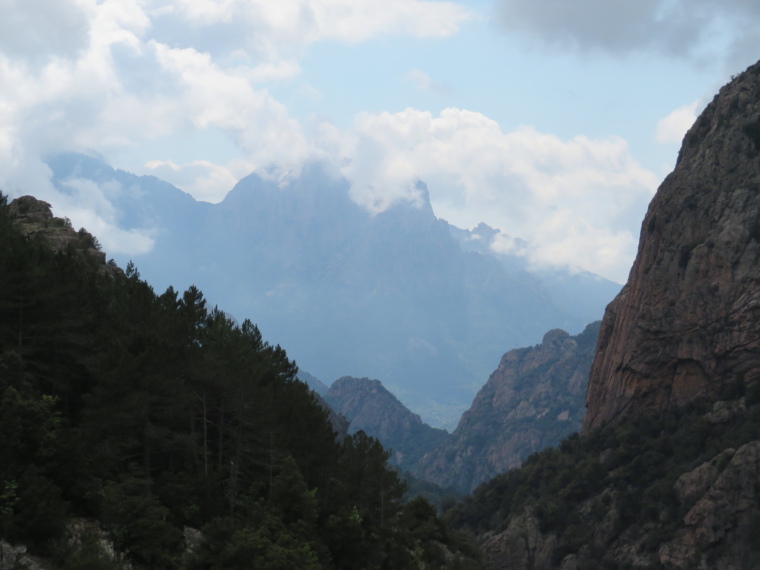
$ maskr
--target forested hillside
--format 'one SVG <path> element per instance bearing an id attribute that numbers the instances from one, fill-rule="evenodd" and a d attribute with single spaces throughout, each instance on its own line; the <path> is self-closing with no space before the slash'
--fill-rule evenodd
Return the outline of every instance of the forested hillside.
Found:
<path id="1" fill-rule="evenodd" d="M 237 324 L 220 309 L 209 307 L 198 288 L 156 294 L 131 264 L 124 273 L 107 263 L 92 235 L 69 228 L 66 220 L 51 217 L 47 204 L 28 198 L 11 209 L 0 193 L 0 519 L 0 538 L 15 544 L 23 543 L 64 569 L 117 568 L 126 561 L 134 568 L 237 569 L 398 568 L 481 567 L 468 542 L 444 528 L 431 506 L 420 499 L 402 505 L 403 484 L 386 463 L 388 452 L 361 431 L 337 443 L 325 411 L 314 401 L 306 385 L 295 379 L 297 368 L 280 346 L 270 346 L 250 319 Z M 71 540 L 72 520 L 88 519 L 112 541 L 118 554 L 111 556 L 94 537 Z M 34 208 L 37 231 L 14 222 Z"/>

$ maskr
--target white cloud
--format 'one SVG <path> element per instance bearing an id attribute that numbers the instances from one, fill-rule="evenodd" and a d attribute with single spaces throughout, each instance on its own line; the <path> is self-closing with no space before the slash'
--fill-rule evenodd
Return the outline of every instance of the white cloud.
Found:
<path id="1" fill-rule="evenodd" d="M 21 147 L 0 147 L 0 162 L 10 159 L 12 163 L 11 168 L 0 170 L 0 176 L 4 181 L 2 190 L 12 198 L 28 194 L 32 195 L 51 204 L 54 215 L 58 217 L 68 217 L 76 228 L 83 227 L 97 237 L 107 254 L 120 254 L 137 255 L 151 251 L 154 244 L 153 236 L 154 232 L 151 228 L 124 230 L 118 226 L 117 217 L 112 201 L 122 190 L 118 184 L 112 182 L 101 187 L 89 180 L 75 179 L 66 182 L 67 192 L 58 192 L 50 182 L 51 174 L 47 166 L 36 157 L 27 155 Z"/>
<path id="2" fill-rule="evenodd" d="M 454 2 L 413 0 L 364 0 L 360 2 L 353 0 L 283 0 L 277 3 L 266 0 L 173 0 L 171 13 L 197 25 L 229 24 L 243 22 L 248 28 L 253 27 L 251 36 L 268 36 L 279 45 L 285 45 L 287 40 L 295 44 L 305 45 L 326 39 L 352 43 L 363 41 L 377 35 L 393 33 L 423 37 L 444 37 L 456 33 L 461 22 L 471 17 L 469 11 Z"/>
<path id="3" fill-rule="evenodd" d="M 298 63 L 293 60 L 286 60 L 273 63 L 263 63 L 255 66 L 249 70 L 241 70 L 249 79 L 253 83 L 260 83 L 292 79 L 301 73 L 301 69 Z"/>
<path id="4" fill-rule="evenodd" d="M 655 140 L 662 143 L 673 142 L 680 143 L 688 130 L 693 124 L 697 117 L 696 111 L 699 101 L 677 108 L 657 123 L 655 134 Z"/>
<path id="5" fill-rule="evenodd" d="M 66 186 L 70 193 L 57 195 L 53 204 L 55 215 L 70 218 L 74 227 L 83 227 L 96 236 L 107 254 L 117 254 L 140 255 L 150 251 L 154 246 L 153 229 L 135 229 L 125 230 L 118 227 L 117 213 L 111 201 L 123 190 L 115 180 L 100 186 L 89 180 L 79 179 L 71 179 L 66 182 Z"/>
<path id="6" fill-rule="evenodd" d="M 151 41 L 151 46 L 155 49 L 158 62 L 175 83 L 175 96 L 170 114 L 177 122 L 184 120 L 189 121 L 194 129 L 205 129 L 216 127 L 228 133 L 242 151 L 260 166 L 281 161 L 287 156 L 292 163 L 301 163 L 311 152 L 298 123 L 288 115 L 287 108 L 262 89 L 254 89 L 246 78 L 218 67 L 208 54 L 200 53 L 191 48 L 175 49 Z"/>
<path id="7" fill-rule="evenodd" d="M 267 82 L 293 80 L 300 72 L 298 58 L 306 46 L 325 40 L 353 43 L 394 33 L 418 37 L 447 37 L 471 14 L 455 3 L 414 0 L 295 0 L 276 2 L 265 0 L 60 0 L 55 9 L 65 11 L 58 20 L 42 18 L 39 29 L 31 30 L 34 41 L 11 35 L 0 37 L 0 186 L 14 194 L 35 193 L 98 235 L 108 250 L 137 252 L 151 247 L 151 231 L 122 232 L 111 210 L 108 189 L 73 185 L 71 197 L 57 194 L 39 157 L 61 149 L 94 148 L 106 154 L 177 140 L 201 132 L 223 133 L 238 150 L 237 162 L 214 163 L 196 158 L 176 159 L 171 153 L 150 159 L 146 167 L 203 200 L 217 201 L 236 179 L 251 170 L 277 167 L 274 176 L 297 173 L 301 163 L 316 158 L 331 159 L 351 181 L 354 199 L 377 211 L 400 199 L 419 200 L 418 179 L 427 182 L 437 214 L 460 226 L 471 227 L 482 221 L 537 244 L 528 254 L 537 263 L 564 261 L 621 280 L 633 256 L 632 237 L 657 180 L 635 162 L 621 138 L 589 139 L 581 136 L 565 140 L 525 127 L 507 133 L 485 115 L 460 109 L 446 109 L 437 116 L 411 109 L 398 113 L 367 113 L 357 116 L 354 128 L 344 131 L 317 119 L 305 129 L 265 87 Z M 31 15 L 20 1 L 0 0 L 11 15 Z M 426 89 L 436 84 L 418 69 L 407 78 Z"/>
<path id="8" fill-rule="evenodd" d="M 242 155 L 237 160 L 252 168 L 283 162 L 300 163 L 311 151 L 298 123 L 290 117 L 286 108 L 256 83 L 292 77 L 300 71 L 295 61 L 259 62 L 223 67 L 209 54 L 190 48 L 172 48 L 150 37 L 151 23 L 146 7 L 149 2 L 122 0 L 63 2 L 48 2 L 54 15 L 60 9 L 72 13 L 53 23 L 41 13 L 39 29 L 27 30 L 31 37 L 55 36 L 46 44 L 32 45 L 16 42 L 16 51 L 9 46 L 15 36 L 0 34 L 0 186 L 10 192 L 44 194 L 52 204 L 64 204 L 46 179 L 46 171 L 40 158 L 49 153 L 66 149 L 94 148 L 107 153 L 213 128 L 226 134 Z M 230 190 L 230 170 L 197 162 L 190 166 L 199 178 L 187 186 L 202 199 L 215 199 L 217 192 Z M 36 24 L 28 7 L 43 10 L 36 0 L 29 5 L 11 1 L 0 25 L 0 31 L 16 20 Z M 58 22 L 63 38 L 73 26 L 69 19 L 80 26 L 68 52 L 48 27 Z M 33 66 L 28 64 L 26 52 L 52 54 L 57 50 L 68 57 L 46 56 Z M 43 174 L 32 175 L 36 167 Z"/>
<path id="9" fill-rule="evenodd" d="M 279 2 L 252 0 L 0 0 L 0 147 L 8 154 L 22 149 L 27 161 L 53 151 L 69 148 L 95 148 L 107 154 L 165 138 L 173 138 L 212 128 L 225 133 L 239 150 L 241 159 L 255 168 L 278 164 L 291 171 L 315 152 L 287 108 L 260 85 L 295 78 L 301 71 L 296 57 L 310 44 L 325 40 L 353 43 L 388 34 L 402 34 L 420 37 L 441 37 L 453 34 L 470 13 L 453 2 L 410 0 L 286 0 Z M 11 160 L 0 167 L 0 184 L 10 179 Z M 213 191 L 200 180 L 194 190 L 210 198 Z M 217 171 L 217 181 L 229 181 Z"/>
<path id="10" fill-rule="evenodd" d="M 425 0 L 285 0 L 275 2 L 270 0 L 160 0 L 154 0 L 149 11 L 153 18 L 153 32 L 155 40 L 173 47 L 193 47 L 220 57 L 244 47 L 247 54 L 264 61 L 275 61 L 297 57 L 310 45 L 327 40 L 353 44 L 389 34 L 419 37 L 447 37 L 457 32 L 462 22 L 472 17 L 472 13 L 454 2 Z"/>
<path id="11" fill-rule="evenodd" d="M 617 137 L 594 139 L 580 136 L 567 140 L 526 127 L 504 133 L 494 121 L 478 113 L 449 108 L 436 117 L 429 113 L 410 109 L 397 113 L 364 114 L 358 118 L 354 130 L 346 135 L 341 153 L 348 160 L 342 171 L 352 184 L 352 195 L 356 201 L 374 210 L 382 209 L 395 200 L 413 200 L 412 185 L 418 178 L 427 182 L 436 214 L 457 225 L 472 228 L 481 221 L 532 243 L 527 253 L 534 263 L 574 265 L 623 282 L 635 253 L 640 221 L 658 183 L 657 176 L 641 167 L 630 155 L 625 141 Z"/>
<path id="12" fill-rule="evenodd" d="M 528 252 L 526 242 L 520 238 L 516 238 L 498 231 L 494 236 L 490 244 L 488 244 L 491 250 L 496 253 L 523 256 L 527 256 Z M 479 235 L 472 235 L 471 239 L 482 239 Z M 564 266 L 564 262 L 559 264 Z"/>
<path id="13" fill-rule="evenodd" d="M 626 282 L 638 242 L 638 223 L 633 227 L 616 227 L 612 225 L 599 225 L 585 218 L 583 211 L 564 210 L 548 215 L 536 228 L 526 254 L 535 267 L 567 266 L 571 268 L 585 269 L 622 283 Z M 642 212 L 638 219 L 644 216 Z"/>
<path id="14" fill-rule="evenodd" d="M 231 168 L 214 164 L 204 160 L 194 161 L 188 164 L 179 165 L 169 161 L 154 160 L 148 162 L 145 166 L 150 169 L 153 175 L 172 184 L 190 194 L 197 200 L 215 203 L 220 202 L 242 176 L 249 173 L 253 169 L 249 164 L 243 170 L 232 167 L 238 175 L 234 175 Z"/>

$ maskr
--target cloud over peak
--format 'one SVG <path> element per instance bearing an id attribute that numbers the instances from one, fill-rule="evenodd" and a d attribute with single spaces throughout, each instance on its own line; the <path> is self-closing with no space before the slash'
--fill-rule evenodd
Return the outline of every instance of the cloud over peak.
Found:
<path id="1" fill-rule="evenodd" d="M 567 140 L 527 127 L 504 133 L 496 122 L 479 113 L 449 107 L 436 116 L 429 112 L 407 109 L 398 113 L 366 113 L 359 116 L 354 128 L 343 141 L 342 154 L 350 159 L 341 170 L 351 183 L 353 199 L 371 210 L 383 209 L 398 199 L 414 200 L 410 194 L 414 180 L 421 179 L 427 183 L 436 214 L 461 227 L 473 227 L 483 220 L 510 234 L 526 238 L 532 244 L 527 254 L 535 264 L 554 265 L 574 264 L 623 282 L 635 251 L 641 215 L 656 189 L 659 179 L 632 159 L 625 141 L 617 137 L 595 139 L 579 136 Z"/>

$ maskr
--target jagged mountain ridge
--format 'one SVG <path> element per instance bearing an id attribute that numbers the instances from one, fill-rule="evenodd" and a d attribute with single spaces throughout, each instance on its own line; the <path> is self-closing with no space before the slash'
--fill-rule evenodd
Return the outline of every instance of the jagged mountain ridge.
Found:
<path id="1" fill-rule="evenodd" d="M 558 329 L 547 332 L 540 345 L 510 350 L 503 356 L 499 366 L 480 390 L 452 434 L 430 427 L 404 405 L 377 380 L 347 377 L 336 380 L 324 397 L 331 407 L 349 421 L 349 433 L 363 431 L 376 438 L 393 453 L 391 461 L 415 477 L 442 487 L 467 493 L 496 475 L 517 467 L 531 454 L 558 443 L 565 437 L 579 430 L 585 410 L 584 403 L 589 369 L 593 358 L 599 322 L 588 325 L 582 334 L 574 336 Z"/>
<path id="2" fill-rule="evenodd" d="M 547 332 L 540 345 L 511 350 L 502 357 L 500 364 L 477 394 L 471 406 L 463 415 L 456 429 L 445 441 L 425 455 L 412 470 L 413 475 L 445 487 L 451 487 L 468 492 L 498 474 L 517 467 L 531 454 L 559 443 L 562 439 L 579 430 L 585 411 L 585 394 L 599 326 L 598 322 L 589 325 L 580 335 L 572 336 L 560 329 Z"/>
<path id="3" fill-rule="evenodd" d="M 54 182 L 62 192 L 76 192 L 76 185 L 91 181 L 107 191 L 121 229 L 155 228 L 153 251 L 133 258 L 142 273 L 159 290 L 171 284 L 180 289 L 193 283 L 202 288 L 210 300 L 222 304 L 234 315 L 253 315 L 268 339 L 287 346 L 300 365 L 324 380 L 348 375 L 380 378 L 400 399 L 434 425 L 452 425 L 506 348 L 537 343 L 546 330 L 560 327 L 574 332 L 598 317 L 618 286 L 586 275 L 540 277 L 526 271 L 518 257 L 489 255 L 488 248 L 466 247 L 462 243 L 482 242 L 482 231 L 459 230 L 434 216 L 424 185 L 419 184 L 420 204 L 399 203 L 374 217 L 349 199 L 347 181 L 329 174 L 317 164 L 304 169 L 300 177 L 281 183 L 256 173 L 241 180 L 220 204 L 197 203 L 188 195 L 155 177 L 139 177 L 111 168 L 99 159 L 68 153 L 50 158 Z M 582 295 L 575 284 L 566 285 L 574 279 L 586 284 Z M 558 291 L 569 292 L 560 304 Z M 115 256 L 123 264 L 127 256 Z"/>

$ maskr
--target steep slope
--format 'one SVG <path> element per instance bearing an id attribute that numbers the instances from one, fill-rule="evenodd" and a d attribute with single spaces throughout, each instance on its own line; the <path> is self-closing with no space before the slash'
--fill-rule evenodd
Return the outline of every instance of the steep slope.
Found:
<path id="1" fill-rule="evenodd" d="M 727 570 L 760 568 L 760 339 L 758 335 L 760 284 L 760 62 L 723 87 L 685 137 L 676 169 L 662 184 L 643 223 L 639 251 L 627 285 L 605 313 L 589 380 L 584 436 L 567 438 L 558 448 L 533 456 L 519 469 L 493 479 L 448 515 L 452 522 L 477 531 L 494 567 L 517 569 L 618 568 L 706 568 Z"/>
<path id="2" fill-rule="evenodd" d="M 404 469 L 415 464 L 426 451 L 437 446 L 448 434 L 444 430 L 433 428 L 421 421 L 420 416 L 407 409 L 395 396 L 385 389 L 380 381 L 361 378 L 343 377 L 334 382 L 325 397 L 330 406 L 349 421 L 349 433 L 356 433 L 360 430 L 377 439 L 392 452 L 390 462 Z"/>
<path id="3" fill-rule="evenodd" d="M 155 241 L 152 251 L 133 257 L 142 274 L 159 289 L 172 285 L 179 290 L 196 283 L 212 302 L 223 304 L 232 315 L 253 315 L 268 340 L 287 346 L 300 365 L 326 381 L 348 374 L 379 378 L 404 402 L 433 424 L 452 426 L 506 348 L 537 343 L 545 331 L 559 327 L 575 332 L 599 316 L 612 295 L 613 283 L 590 281 L 584 285 L 585 306 L 576 293 L 562 296 L 550 280 L 528 272 L 519 256 L 495 256 L 489 245 L 496 232 L 458 230 L 434 215 L 424 183 L 417 184 L 417 198 L 373 216 L 350 200 L 348 182 L 319 165 L 307 166 L 298 176 L 278 180 L 263 172 L 243 178 L 220 204 L 199 203 L 181 191 L 153 177 L 139 177 L 113 169 L 97 158 L 69 154 L 52 157 L 49 162 L 58 189 L 70 193 L 94 191 L 93 184 L 113 206 L 115 220 L 122 229 L 141 231 Z M 558 287 L 566 291 L 577 287 L 570 280 Z M 130 257 L 116 255 L 116 261 L 125 264 Z"/>
<path id="4" fill-rule="evenodd" d="M 478 488 L 473 495 L 446 515 L 450 523 L 476 532 L 493 568 L 516 570 L 564 570 L 571 568 L 672 568 L 730 570 L 754 569 L 760 565 L 760 543 L 757 539 L 760 516 L 760 439 L 760 390 L 744 398 L 704 407 L 641 415 L 629 414 L 587 436 L 569 438 L 558 447 L 530 457 L 521 468 L 499 476 Z"/>
<path id="5" fill-rule="evenodd" d="M 685 136 L 674 172 L 666 178 L 651 203 L 642 226 L 638 253 L 626 286 L 606 310 L 600 334 L 597 353 L 590 376 L 584 432 L 588 432 L 629 412 L 650 408 L 665 409 L 700 398 L 715 399 L 725 387 L 737 382 L 753 383 L 760 379 L 760 309 L 760 172 L 758 164 L 760 149 L 760 67 L 753 66 L 731 83 L 723 87 Z"/>
<path id="6" fill-rule="evenodd" d="M 180 295 L 171 287 L 159 296 L 130 266 L 123 273 L 106 264 L 93 235 L 69 229 L 65 220 L 52 217 L 48 204 L 26 196 L 8 205 L 0 192 L 0 466 L 0 563 L 3 567 L 197 570 L 265 568 L 444 568 L 452 564 L 481 569 L 477 554 L 441 524 L 432 506 L 420 498 L 403 503 L 404 488 L 396 471 L 387 465 L 388 454 L 377 441 L 361 433 L 338 440 L 326 413 L 305 384 L 296 380 L 297 368 L 281 347 L 267 344 L 251 320 L 238 325 L 221 310 L 207 308 L 203 294 L 193 286 Z M 22 553 L 51 557 L 39 564 Z"/>
<path id="7" fill-rule="evenodd" d="M 588 373 L 593 357 L 599 323 L 590 324 L 580 335 L 572 336 L 561 330 L 552 330 L 545 335 L 541 344 L 533 347 L 511 350 L 502 357 L 500 365 L 476 396 L 469 410 L 464 413 L 455 431 L 437 448 L 426 454 L 412 470 L 415 475 L 444 487 L 452 487 L 467 492 L 498 474 L 519 466 L 530 454 L 559 443 L 563 438 L 579 430 L 583 415 Z"/>

